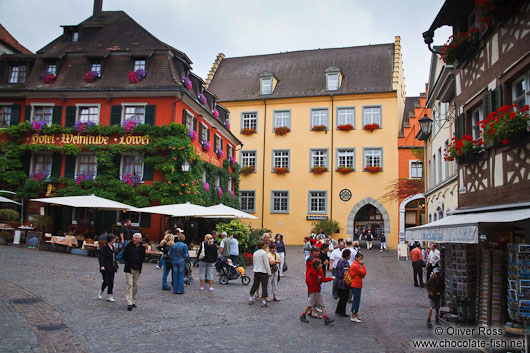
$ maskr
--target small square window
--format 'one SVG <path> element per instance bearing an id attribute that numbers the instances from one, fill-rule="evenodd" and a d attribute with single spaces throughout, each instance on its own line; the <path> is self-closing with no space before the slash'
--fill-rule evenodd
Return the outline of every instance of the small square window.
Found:
<path id="1" fill-rule="evenodd" d="M 275 111 L 274 114 L 273 128 L 288 127 L 289 129 L 291 125 L 290 120 L 291 122 L 291 115 L 290 111 Z"/>
<path id="2" fill-rule="evenodd" d="M 260 86 L 260 91 L 262 95 L 268 94 L 272 94 L 272 77 L 268 77 L 266 78 L 262 78 L 261 77 L 260 82 L 261 88 Z"/>
<path id="3" fill-rule="evenodd" d="M 55 64 L 51 64 L 47 65 L 47 70 L 46 70 L 48 74 L 55 75 L 56 75 L 57 67 L 57 65 Z"/>
<path id="4" fill-rule="evenodd" d="M 273 168 L 289 168 L 289 160 L 290 154 L 288 150 L 276 150 L 274 151 L 273 152 Z"/>
<path id="5" fill-rule="evenodd" d="M 240 208 L 242 211 L 251 213 L 255 213 L 255 191 L 240 191 Z"/>
<path id="6" fill-rule="evenodd" d="M 244 167 L 256 167 L 256 151 L 241 151 L 241 166 Z"/>
<path id="7" fill-rule="evenodd" d="M 353 108 L 338 108 L 337 111 L 337 125 L 340 126 L 347 125 L 351 125 L 355 128 L 355 109 Z"/>
<path id="8" fill-rule="evenodd" d="M 93 122 L 97 124 L 99 123 L 99 107 L 97 106 L 79 106 L 78 109 L 79 115 L 78 120 L 84 122 Z"/>
<path id="9" fill-rule="evenodd" d="M 310 168 L 319 167 L 328 167 L 328 151 L 324 149 L 313 149 L 315 150 L 311 150 L 311 163 Z"/>
<path id="10" fill-rule="evenodd" d="M 9 105 L 0 105 L 0 127 L 5 127 L 9 126 L 11 117 L 11 106 Z"/>
<path id="11" fill-rule="evenodd" d="M 146 61 L 144 60 L 135 60 L 134 63 L 134 71 L 139 70 L 141 70 L 140 69 L 145 71 L 146 69 Z"/>
<path id="12" fill-rule="evenodd" d="M 328 110 L 326 109 L 312 109 L 311 112 L 311 128 L 313 128 L 317 126 L 323 126 L 328 127 Z"/>
<path id="13" fill-rule="evenodd" d="M 339 88 L 339 73 L 328 73 L 327 76 L 327 90 L 338 90 Z"/>
<path id="14" fill-rule="evenodd" d="M 337 155 L 337 162 L 338 160 L 337 166 L 339 167 L 348 168 L 352 168 L 354 169 L 355 154 L 354 149 L 339 149 Z"/>
<path id="15" fill-rule="evenodd" d="M 364 150 L 364 167 L 382 167 L 382 150 L 379 148 L 373 148 L 368 149 L 368 148 Z"/>
<path id="16" fill-rule="evenodd" d="M 141 178 L 143 173 L 143 165 L 144 159 L 142 155 L 134 154 L 127 155 L 122 155 L 122 171 L 121 175 L 127 175 L 136 176 Z"/>
<path id="17" fill-rule="evenodd" d="M 380 127 L 382 126 L 381 119 L 381 107 L 364 107 L 363 110 L 363 122 L 364 126 L 369 125 L 376 124 Z"/>
<path id="18" fill-rule="evenodd" d="M 310 191 L 309 194 L 309 213 L 326 213 L 327 211 L 327 191 Z"/>
<path id="19" fill-rule="evenodd" d="M 51 106 L 33 106 L 33 116 L 31 120 L 36 122 L 39 121 L 43 121 L 49 123 L 47 124 L 51 124 L 52 120 L 53 107 Z"/>
<path id="20" fill-rule="evenodd" d="M 32 170 L 32 174 L 37 174 L 41 173 L 43 174 L 45 178 L 49 177 L 51 173 L 52 160 L 52 156 L 51 153 L 34 153 L 33 156 Z"/>
<path id="21" fill-rule="evenodd" d="M 98 74 L 97 77 L 101 77 L 101 63 L 92 63 L 90 69 L 90 71 L 99 73 Z"/>
<path id="22" fill-rule="evenodd" d="M 97 171 L 97 163 L 96 158 L 94 154 L 90 154 L 82 153 L 84 154 L 79 154 L 77 158 L 77 171 L 76 175 L 88 175 L 95 176 Z"/>
<path id="23" fill-rule="evenodd" d="M 250 113 L 242 113 L 242 129 L 253 129 L 257 130 L 257 114 L 256 112 L 252 112 Z"/>
<path id="24" fill-rule="evenodd" d="M 24 83 L 26 80 L 26 66 L 24 65 L 17 65 L 15 66 L 11 66 L 10 71 L 9 79 L 9 83 Z"/>
<path id="25" fill-rule="evenodd" d="M 271 213 L 289 213 L 289 192 L 287 191 L 271 191 Z"/>
<path id="26" fill-rule="evenodd" d="M 124 106 L 124 120 L 136 120 L 143 124 L 145 120 L 145 106 Z"/>

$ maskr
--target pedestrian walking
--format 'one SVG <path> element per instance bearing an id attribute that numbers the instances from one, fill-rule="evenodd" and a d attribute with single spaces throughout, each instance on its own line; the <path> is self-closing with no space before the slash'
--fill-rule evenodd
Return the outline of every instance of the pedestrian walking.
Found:
<path id="1" fill-rule="evenodd" d="M 433 276 L 427 281 L 426 286 L 428 294 L 430 301 L 430 308 L 428 314 L 427 325 L 428 329 L 432 327 L 431 320 L 431 315 L 434 308 L 435 314 L 435 324 L 439 325 L 440 323 L 439 319 L 440 299 L 442 294 L 445 290 L 445 286 L 444 282 L 441 277 L 439 267 L 435 267 L 433 270 Z"/>
<path id="2" fill-rule="evenodd" d="M 254 294 L 258 293 L 260 285 L 261 285 L 262 294 L 261 299 L 261 307 L 267 307 L 268 305 L 266 299 L 268 295 L 267 288 L 267 284 L 269 276 L 272 276 L 267 253 L 265 250 L 266 245 L 264 241 L 260 240 L 257 244 L 258 250 L 255 251 L 253 255 L 253 265 L 254 279 L 253 284 L 250 290 L 249 305 L 254 304 Z"/>
<path id="3" fill-rule="evenodd" d="M 351 317 L 350 321 L 359 323 L 362 322 L 358 314 L 359 309 L 360 305 L 362 286 L 362 282 L 366 274 L 366 268 L 363 260 L 364 256 L 359 252 L 355 255 L 355 260 L 349 270 L 352 281 L 351 286 L 353 294 L 352 298 Z"/>
<path id="4" fill-rule="evenodd" d="M 233 265 L 237 267 L 239 266 L 239 260 L 238 262 L 239 252 L 239 243 L 237 239 L 237 234 L 234 233 L 230 238 L 230 249 L 229 251 L 231 260 Z"/>
<path id="5" fill-rule="evenodd" d="M 380 251 L 382 252 L 384 249 L 386 252 L 387 248 L 386 237 L 383 232 L 382 234 L 381 232 L 380 241 Z"/>
<path id="6" fill-rule="evenodd" d="M 329 263 L 327 254 L 328 252 L 329 245 L 325 243 L 323 243 L 320 249 L 318 256 L 322 263 L 322 269 L 324 276 L 326 276 L 326 272 Z M 321 283 L 321 293 L 324 294 L 325 292 L 325 283 Z"/>
<path id="7" fill-rule="evenodd" d="M 433 244 L 432 243 L 431 250 L 428 255 L 427 272 L 426 276 L 426 280 L 429 281 L 429 280 L 434 269 L 434 268 L 439 267 L 440 257 L 440 252 L 437 248 L 437 244 Z"/>
<path id="8" fill-rule="evenodd" d="M 138 285 L 143 263 L 145 258 L 145 248 L 141 242 L 142 237 L 141 233 L 135 233 L 132 238 L 132 241 L 128 243 L 123 252 L 123 258 L 125 262 L 124 273 L 125 271 L 127 284 L 126 289 L 126 300 L 128 305 L 127 310 L 129 311 L 137 307 L 136 302 L 136 297 L 138 290 Z"/>
<path id="9" fill-rule="evenodd" d="M 277 253 L 277 248 L 274 242 L 270 244 L 268 253 L 269 263 L 272 275 L 269 278 L 268 284 L 268 288 L 270 288 L 272 295 L 273 300 L 278 302 L 280 301 L 277 294 L 278 292 L 279 268 L 281 261 L 280 257 Z M 265 299 L 269 302 L 272 300 L 268 297 Z"/>
<path id="10" fill-rule="evenodd" d="M 423 259 L 420 243 L 415 243 L 414 249 L 411 251 L 410 256 L 412 263 L 413 272 L 414 280 L 414 287 L 424 287 L 423 278 L 423 267 L 425 263 Z"/>
<path id="11" fill-rule="evenodd" d="M 342 253 L 342 258 L 338 262 L 336 266 L 336 275 L 337 291 L 339 299 L 335 312 L 337 314 L 340 316 L 350 316 L 346 314 L 346 306 L 348 297 L 350 293 L 350 286 L 344 282 L 344 276 L 350 267 L 349 262 L 351 255 L 350 249 L 345 249 Z"/>
<path id="12" fill-rule="evenodd" d="M 334 319 L 329 318 L 326 311 L 322 294 L 321 293 L 321 284 L 324 282 L 332 281 L 334 277 L 325 277 L 322 270 L 322 264 L 321 260 L 317 258 L 313 260 L 311 266 L 309 270 L 309 276 L 306 276 L 306 282 L 308 289 L 308 294 L 307 305 L 304 311 L 300 317 L 301 322 L 308 323 L 306 315 L 312 312 L 312 308 L 320 307 L 322 311 L 325 325 L 328 325 L 334 321 Z"/>
<path id="13" fill-rule="evenodd" d="M 99 260 L 100 272 L 103 278 L 103 282 L 100 290 L 98 295 L 98 299 L 102 299 L 104 290 L 107 289 L 107 296 L 106 300 L 110 302 L 115 302 L 115 299 L 113 297 L 113 289 L 115 273 L 118 271 L 118 264 L 116 258 L 116 251 L 115 247 L 116 237 L 114 234 L 108 234 L 107 237 L 107 243 L 100 249 L 99 256 Z"/>
<path id="14" fill-rule="evenodd" d="M 132 234 L 131 223 L 130 219 L 125 219 L 122 224 L 122 225 L 120 229 L 120 237 L 118 246 L 121 250 L 116 257 L 119 262 L 124 263 L 124 259 L 123 258 L 124 254 L 124 250 L 127 245 L 131 240 L 132 238 Z"/>
<path id="15" fill-rule="evenodd" d="M 366 244 L 367 250 L 370 250 L 372 247 L 373 236 L 370 229 L 368 229 L 365 237 L 366 241 Z"/>
<path id="16" fill-rule="evenodd" d="M 284 268 L 286 251 L 285 250 L 285 245 L 283 241 L 283 235 L 281 234 L 276 234 L 275 237 L 275 244 L 277 249 L 277 253 L 279 256 L 281 260 L 279 267 L 279 277 L 283 277 L 284 273 Z"/>
<path id="17" fill-rule="evenodd" d="M 189 261 L 188 246 L 184 243 L 185 239 L 185 235 L 181 233 L 177 238 L 177 242 L 172 245 L 169 250 L 168 254 L 172 264 L 172 285 L 174 294 L 184 294 L 184 278 L 185 266 Z"/>
<path id="18" fill-rule="evenodd" d="M 172 266 L 171 261 L 169 257 L 168 252 L 170 248 L 174 243 L 174 235 L 167 231 L 165 236 L 158 247 L 158 249 L 162 252 L 161 259 L 163 262 L 162 286 L 162 290 L 170 290 L 167 280 L 168 275 L 172 270 Z"/>
<path id="19" fill-rule="evenodd" d="M 342 259 L 342 253 L 345 247 L 344 241 L 339 240 L 338 244 L 338 248 L 337 248 L 333 250 L 330 256 L 330 267 L 332 272 L 332 276 L 334 276 L 335 278 L 332 285 L 332 293 L 333 299 L 338 299 L 338 294 L 336 288 L 337 284 L 336 281 L 336 266 L 340 259 Z"/>
<path id="20" fill-rule="evenodd" d="M 171 234 L 170 230 L 166 230 L 164 233 L 164 237 L 157 248 L 158 250 L 162 251 L 163 246 L 167 243 L 167 240 L 165 239 L 169 239 L 169 234 L 171 237 L 172 243 L 173 245 L 173 241 L 174 237 L 173 234 Z M 164 265 L 165 260 L 163 255 L 162 254 L 158 263 L 155 267 L 158 269 L 162 269 Z"/>
<path id="21" fill-rule="evenodd" d="M 205 280 L 208 283 L 210 292 L 214 290 L 213 283 L 213 271 L 215 263 L 217 259 L 217 248 L 214 242 L 212 234 L 206 234 L 204 240 L 201 244 L 198 252 L 199 272 L 200 287 L 199 290 L 202 291 L 204 290 L 204 284 Z"/>
<path id="22" fill-rule="evenodd" d="M 311 253 L 311 246 L 310 239 L 309 237 L 305 237 L 304 240 L 304 261 L 307 261 Z"/>

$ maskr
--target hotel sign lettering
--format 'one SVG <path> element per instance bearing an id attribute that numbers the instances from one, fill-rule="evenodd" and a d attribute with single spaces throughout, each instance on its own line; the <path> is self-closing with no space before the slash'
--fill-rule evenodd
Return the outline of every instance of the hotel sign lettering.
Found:
<path id="1" fill-rule="evenodd" d="M 37 144 L 60 145 L 68 144 L 81 145 L 109 145 L 113 144 L 136 145 L 146 145 L 150 143 L 150 140 L 148 136 L 128 135 L 113 136 L 93 135 L 62 134 L 56 135 L 43 135 L 35 134 L 30 137 L 27 137 L 26 144 Z"/>

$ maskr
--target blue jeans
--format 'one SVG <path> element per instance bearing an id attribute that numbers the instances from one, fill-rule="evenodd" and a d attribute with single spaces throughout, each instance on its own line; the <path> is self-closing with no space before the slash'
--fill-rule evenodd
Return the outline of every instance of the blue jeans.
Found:
<path id="1" fill-rule="evenodd" d="M 332 290 L 332 294 L 333 298 L 337 298 L 338 296 L 337 290 L 336 289 L 337 283 L 336 277 L 333 281 Z M 332 269 L 332 276 L 336 276 L 336 269 Z"/>
<path id="2" fill-rule="evenodd" d="M 172 279 L 173 293 L 178 294 L 180 294 L 184 292 L 184 271 L 185 265 L 183 260 L 179 260 L 172 263 Z"/>
<path id="3" fill-rule="evenodd" d="M 168 281 L 167 283 L 167 278 L 169 273 L 172 269 L 172 265 L 169 264 L 164 261 L 163 266 L 163 271 L 162 284 L 162 288 L 165 289 L 169 288 Z"/>
<path id="4" fill-rule="evenodd" d="M 158 266 L 159 267 L 161 268 L 164 264 L 164 256 L 162 255 L 159 261 Z"/>
<path id="5" fill-rule="evenodd" d="M 351 288 L 353 293 L 352 302 L 351 312 L 353 313 L 357 313 L 359 310 L 360 305 L 361 293 L 362 288 L 357 288 L 353 287 Z"/>
<path id="6" fill-rule="evenodd" d="M 238 261 L 238 255 L 230 255 L 230 259 L 232 260 L 233 265 L 237 267 L 239 266 Z"/>
<path id="7" fill-rule="evenodd" d="M 126 263 L 125 262 L 123 259 L 124 250 L 128 242 L 129 241 L 125 239 L 124 241 L 122 250 L 116 256 L 116 260 L 122 264 Z"/>

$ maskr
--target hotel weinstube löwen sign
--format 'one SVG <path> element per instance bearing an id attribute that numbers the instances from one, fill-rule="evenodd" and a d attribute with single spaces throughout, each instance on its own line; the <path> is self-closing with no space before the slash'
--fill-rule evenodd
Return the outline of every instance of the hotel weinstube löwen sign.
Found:
<path id="1" fill-rule="evenodd" d="M 98 135 L 82 135 L 67 133 L 61 133 L 63 134 L 48 135 L 34 134 L 25 138 L 25 144 L 52 145 L 62 146 L 66 144 L 81 145 L 127 145 L 131 146 L 148 145 L 150 141 L 149 137 L 144 135 L 114 135 L 110 136 Z"/>

